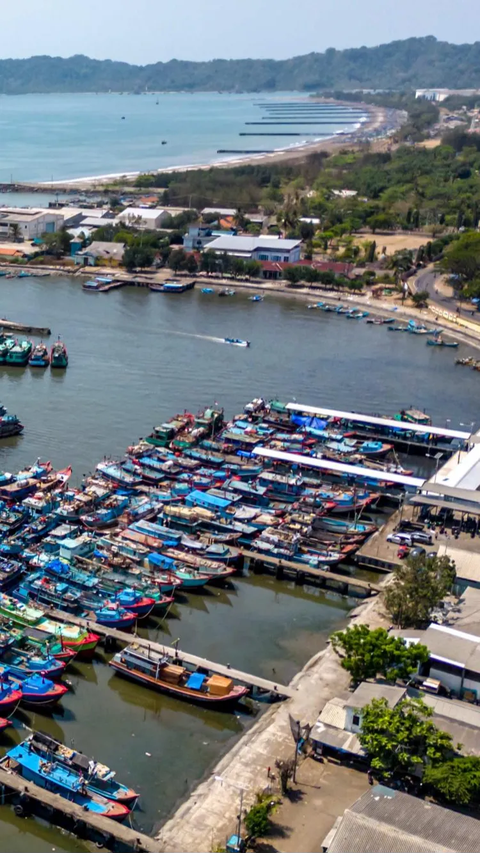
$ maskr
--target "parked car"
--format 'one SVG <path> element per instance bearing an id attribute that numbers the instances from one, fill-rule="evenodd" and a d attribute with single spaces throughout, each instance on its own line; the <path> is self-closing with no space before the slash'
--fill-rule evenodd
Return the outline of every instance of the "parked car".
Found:
<path id="1" fill-rule="evenodd" d="M 412 542 L 415 543 L 431 545 L 433 541 L 433 538 L 431 533 L 427 531 L 412 531 L 410 534 Z"/>
<path id="2" fill-rule="evenodd" d="M 419 546 L 416 547 L 411 549 L 409 556 L 409 557 L 414 558 L 424 557 L 426 556 L 426 552 L 424 548 Z"/>
<path id="3" fill-rule="evenodd" d="M 392 533 L 387 536 L 387 541 L 397 544 L 411 546 L 413 543 L 411 534 L 407 533 L 397 532 L 396 533 Z"/>

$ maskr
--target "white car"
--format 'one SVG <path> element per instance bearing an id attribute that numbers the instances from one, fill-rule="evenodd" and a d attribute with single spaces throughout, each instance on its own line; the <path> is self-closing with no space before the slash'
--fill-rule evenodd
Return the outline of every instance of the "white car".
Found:
<path id="1" fill-rule="evenodd" d="M 392 533 L 387 536 L 387 541 L 395 543 L 395 544 L 411 546 L 413 544 L 411 535 L 408 533 Z"/>

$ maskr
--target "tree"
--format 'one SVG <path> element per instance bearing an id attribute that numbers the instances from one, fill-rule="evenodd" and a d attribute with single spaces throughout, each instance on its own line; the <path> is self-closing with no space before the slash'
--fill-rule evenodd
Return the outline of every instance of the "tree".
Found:
<path id="1" fill-rule="evenodd" d="M 134 245 L 126 248 L 124 252 L 122 262 L 127 270 L 131 271 L 138 267 L 148 267 L 152 265 L 155 256 L 155 252 L 151 247 L 145 246 L 138 246 Z"/>
<path id="2" fill-rule="evenodd" d="M 188 273 L 192 275 L 196 274 L 198 270 L 198 264 L 194 254 L 190 253 L 187 255 L 185 268 Z"/>
<path id="3" fill-rule="evenodd" d="M 245 816 L 245 826 L 249 835 L 255 837 L 261 837 L 266 835 L 270 827 L 269 807 L 268 803 L 261 802 L 254 805 Z"/>
<path id="4" fill-rule="evenodd" d="M 187 266 L 187 255 L 183 249 L 180 249 L 171 251 L 168 260 L 168 266 L 172 271 L 177 272 L 182 270 L 186 270 Z"/>
<path id="5" fill-rule="evenodd" d="M 70 249 L 70 242 L 72 238 L 71 234 L 64 228 L 63 228 L 58 231 L 52 233 L 48 232 L 42 234 L 42 239 L 47 248 L 47 253 L 51 254 L 58 258 L 62 257 L 64 255 L 69 253 Z"/>
<path id="6" fill-rule="evenodd" d="M 428 301 L 429 295 L 428 291 L 418 291 L 412 295 L 412 300 L 415 306 L 419 308 L 428 307 Z"/>
<path id="7" fill-rule="evenodd" d="M 405 699 L 398 703 L 394 708 L 390 708 L 386 699 L 375 699 L 362 709 L 361 731 L 358 736 L 360 743 L 367 753 L 372 768 L 387 776 L 415 774 L 427 763 L 433 767 L 452 756 L 454 751 L 450 735 L 438 729 L 430 719 L 434 712 L 420 699 Z"/>
<path id="8" fill-rule="evenodd" d="M 446 251 L 442 263 L 443 269 L 453 275 L 457 276 L 462 283 L 467 283 L 477 277 L 480 267 L 480 234 L 475 232 L 466 232 L 451 244 Z"/>
<path id="9" fill-rule="evenodd" d="M 462 806 L 468 806 L 477 805 L 480 797 L 480 758 L 476 756 L 460 756 L 437 766 L 427 766 L 424 773 L 423 782 L 436 796 L 449 803 Z"/>
<path id="10" fill-rule="evenodd" d="M 11 223 L 10 226 L 10 232 L 12 236 L 14 242 L 15 242 L 19 239 L 20 233 L 20 225 L 17 223 Z"/>
<path id="11" fill-rule="evenodd" d="M 419 664 L 428 662 L 429 656 L 428 650 L 424 645 L 416 644 L 408 647 L 402 638 L 392 636 L 383 628 L 370 630 L 366 624 L 352 626 L 343 631 L 334 633 L 331 637 L 332 646 L 337 654 L 341 657 L 341 665 L 351 676 L 353 683 L 357 684 L 363 680 L 374 679 L 380 674 L 389 681 L 395 682 L 399 678 L 406 679 L 417 670 Z"/>
<path id="12" fill-rule="evenodd" d="M 372 241 L 368 243 L 368 247 L 365 252 L 365 263 L 373 263 L 375 259 L 376 247 L 376 241 Z"/>
<path id="13" fill-rule="evenodd" d="M 260 277 L 262 270 L 262 264 L 258 261 L 252 260 L 248 260 L 244 262 L 244 269 L 245 275 L 249 278 L 256 278 Z"/>
<path id="14" fill-rule="evenodd" d="M 384 594 L 386 606 L 395 624 L 403 628 L 424 626 L 428 622 L 432 610 L 440 604 L 445 596 L 451 589 L 456 578 L 455 565 L 447 556 L 437 557 L 421 557 L 409 558 L 403 563 L 395 567 L 393 580 L 388 586 Z"/>

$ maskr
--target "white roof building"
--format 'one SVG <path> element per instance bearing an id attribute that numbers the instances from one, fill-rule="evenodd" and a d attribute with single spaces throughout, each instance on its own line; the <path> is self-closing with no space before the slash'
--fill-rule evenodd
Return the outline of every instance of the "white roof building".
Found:
<path id="1" fill-rule="evenodd" d="M 266 235 L 258 236 L 226 236 L 218 237 L 208 244 L 207 249 L 220 254 L 224 253 L 246 259 L 251 259 L 261 261 L 272 261 L 293 263 L 300 260 L 300 254 L 301 240 L 282 239 L 276 236 Z"/>
<path id="2" fill-rule="evenodd" d="M 148 229 L 155 229 L 159 228 L 164 220 L 171 215 L 169 212 L 163 209 L 153 208 L 129 207 L 119 214 L 118 219 L 124 223 L 133 227 Z"/>

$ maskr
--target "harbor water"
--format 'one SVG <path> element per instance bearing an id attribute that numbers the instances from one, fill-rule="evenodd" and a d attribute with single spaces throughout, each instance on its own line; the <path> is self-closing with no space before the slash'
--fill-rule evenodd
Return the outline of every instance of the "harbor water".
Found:
<path id="1" fill-rule="evenodd" d="M 224 299 L 194 291 L 178 296 L 150 292 L 147 288 L 128 287 L 105 294 L 84 292 L 79 281 L 64 277 L 0 279 L 1 313 L 10 320 L 52 328 L 52 339 L 59 333 L 69 349 L 70 365 L 65 372 L 0 367 L 0 401 L 26 425 L 24 435 L 0 443 L 0 469 L 14 471 L 41 457 L 60 469 L 72 463 L 76 483 L 104 456 L 120 456 L 128 445 L 176 412 L 193 411 L 217 400 L 231 416 L 252 398 L 259 395 L 353 410 L 391 414 L 411 405 L 428 410 L 436 424 L 470 424 L 476 420 L 479 374 L 454 364 L 456 357 L 471 354 L 465 345 L 454 352 L 425 346 L 425 337 L 388 333 L 386 326 L 373 326 L 341 316 L 308 310 L 303 300 L 269 294 L 263 303 L 251 303 L 245 291 Z M 16 715 L 15 730 L 2 735 L 1 751 L 26 736 L 25 726 L 46 731 L 117 769 L 119 779 L 140 792 L 142 809 L 135 813 L 135 827 L 151 833 L 254 719 L 244 712 L 229 714 L 194 707 L 120 679 L 105 664 L 107 656 L 101 651 L 92 664 L 76 663 L 68 675 L 74 689 L 51 716 L 25 712 Z M 154 639 L 171 644 L 178 639 L 182 648 L 285 684 L 318 649 L 322 648 L 330 632 L 345 625 L 354 601 L 309 586 L 299 587 L 266 575 L 235 579 L 228 588 L 182 597 L 163 624 L 152 619 L 145 630 Z M 12 851 L 81 850 L 82 844 L 32 820 L 22 822 L 6 807 L 0 809 L 0 831 Z M 227 336 L 250 339 L 249 350 L 225 345 L 221 340 Z"/>

